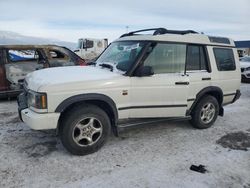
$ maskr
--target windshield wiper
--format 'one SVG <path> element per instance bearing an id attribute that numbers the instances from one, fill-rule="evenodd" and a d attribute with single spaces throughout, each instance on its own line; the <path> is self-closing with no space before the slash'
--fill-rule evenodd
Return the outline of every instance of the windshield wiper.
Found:
<path id="1" fill-rule="evenodd" d="M 110 69 L 113 73 L 113 71 L 114 67 L 110 64 L 102 63 L 103 64 L 99 64 L 99 66 Z"/>

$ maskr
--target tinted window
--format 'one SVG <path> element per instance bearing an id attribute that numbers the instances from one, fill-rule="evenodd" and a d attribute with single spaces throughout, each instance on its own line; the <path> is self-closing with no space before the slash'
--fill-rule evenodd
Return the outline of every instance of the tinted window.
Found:
<path id="1" fill-rule="evenodd" d="M 150 66 L 152 67 L 155 74 L 166 73 L 176 73 L 183 72 L 185 68 L 186 52 L 186 45 L 180 44 L 168 44 L 158 43 L 152 50 L 145 61 L 144 62 L 144 66 Z"/>
<path id="2" fill-rule="evenodd" d="M 231 49 L 215 48 L 213 48 L 216 61 L 217 67 L 219 71 L 227 71 L 234 70 L 236 69 L 235 64 L 234 56 L 233 54 L 233 50 Z"/>
<path id="3" fill-rule="evenodd" d="M 187 62 L 186 69 L 187 71 L 196 70 L 208 70 L 207 61 L 204 50 L 204 47 L 196 45 L 188 45 L 187 54 Z"/>

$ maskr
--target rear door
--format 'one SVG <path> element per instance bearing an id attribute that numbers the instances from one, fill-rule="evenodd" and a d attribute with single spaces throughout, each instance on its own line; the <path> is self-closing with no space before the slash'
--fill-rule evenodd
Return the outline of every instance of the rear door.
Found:
<path id="1" fill-rule="evenodd" d="M 207 50 L 205 46 L 203 45 L 189 44 L 187 47 L 187 54 L 186 69 L 186 73 L 189 77 L 190 82 L 188 94 L 188 107 L 190 107 L 194 101 L 196 97 L 196 94 L 204 88 L 211 85 L 211 79 L 212 79 L 210 63 L 209 62 Z"/>

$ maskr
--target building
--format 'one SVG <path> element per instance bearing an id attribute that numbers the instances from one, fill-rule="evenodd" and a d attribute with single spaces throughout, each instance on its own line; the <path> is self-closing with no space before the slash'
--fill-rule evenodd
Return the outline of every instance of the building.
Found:
<path id="1" fill-rule="evenodd" d="M 250 56 L 250 40 L 246 40 L 248 41 L 235 41 L 235 44 L 238 51 L 239 57 L 242 57 L 246 55 Z"/>

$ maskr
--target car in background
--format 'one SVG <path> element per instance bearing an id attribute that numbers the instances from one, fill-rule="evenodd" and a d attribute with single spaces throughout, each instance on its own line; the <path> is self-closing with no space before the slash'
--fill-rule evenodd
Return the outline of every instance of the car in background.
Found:
<path id="1" fill-rule="evenodd" d="M 250 82 L 250 56 L 243 56 L 245 57 L 241 57 L 240 60 L 241 70 L 241 74 L 242 82 Z"/>
<path id="2" fill-rule="evenodd" d="M 0 45 L 0 98 L 16 96 L 21 92 L 22 88 L 22 84 L 24 79 L 27 74 L 36 70 L 52 67 L 67 66 L 82 65 L 86 65 L 85 61 L 72 51 L 65 47 L 54 45 Z"/>

